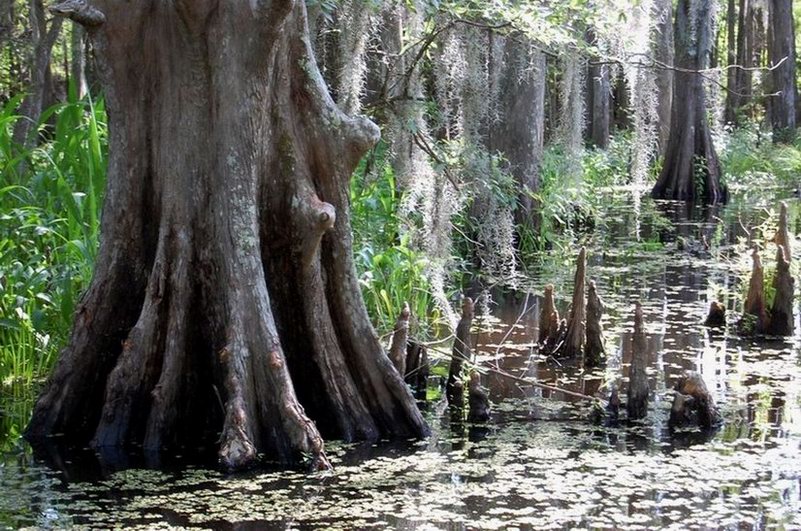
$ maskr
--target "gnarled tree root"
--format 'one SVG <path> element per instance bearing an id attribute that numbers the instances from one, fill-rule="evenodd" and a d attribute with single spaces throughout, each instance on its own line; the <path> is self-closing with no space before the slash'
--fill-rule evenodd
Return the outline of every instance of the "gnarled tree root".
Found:
<path id="1" fill-rule="evenodd" d="M 722 420 L 714 400 L 700 374 L 696 372 L 691 372 L 679 380 L 674 388 L 674 398 L 671 409 L 668 426 L 672 430 L 698 426 L 703 429 L 710 429 L 719 425 Z"/>

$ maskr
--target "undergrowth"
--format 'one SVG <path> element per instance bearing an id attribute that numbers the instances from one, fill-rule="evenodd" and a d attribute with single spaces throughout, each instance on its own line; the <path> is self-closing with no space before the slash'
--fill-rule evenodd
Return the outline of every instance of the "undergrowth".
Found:
<path id="1" fill-rule="evenodd" d="M 22 150 L 11 143 L 11 132 L 18 117 L 13 113 L 19 102 L 14 98 L 2 108 L 0 116 L 0 255 L 0 381 L 6 385 L 16 382 L 28 383 L 47 374 L 70 329 L 73 311 L 92 274 L 98 239 L 100 210 L 105 182 L 107 130 L 103 103 L 71 98 L 67 102 L 48 109 L 37 126 L 42 142 L 34 149 Z"/>

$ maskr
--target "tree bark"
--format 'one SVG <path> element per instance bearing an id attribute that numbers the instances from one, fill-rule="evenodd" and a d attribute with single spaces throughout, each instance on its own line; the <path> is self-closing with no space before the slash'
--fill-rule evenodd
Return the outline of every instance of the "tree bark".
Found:
<path id="1" fill-rule="evenodd" d="M 88 86 L 86 72 L 86 59 L 85 32 L 82 26 L 78 24 L 74 24 L 72 28 L 71 47 L 70 81 L 74 84 L 77 98 L 82 98 L 88 93 Z"/>
<path id="2" fill-rule="evenodd" d="M 584 362 L 586 367 L 596 367 L 602 365 L 605 360 L 605 350 L 602 325 L 601 322 L 604 306 L 596 290 L 595 282 L 591 280 L 588 287 L 586 314 L 587 312 L 586 327 L 586 343 L 584 349 Z"/>
<path id="3" fill-rule="evenodd" d="M 766 331 L 769 324 L 769 318 L 766 305 L 764 291 L 764 271 L 757 248 L 752 250 L 752 273 L 749 282 L 749 286 L 744 304 L 743 315 L 738 325 L 740 333 L 744 335 L 762 334 Z"/>
<path id="4" fill-rule="evenodd" d="M 597 62 L 598 57 L 591 57 L 588 67 L 587 96 L 586 106 L 588 110 L 586 137 L 592 145 L 600 149 L 606 149 L 609 143 L 610 131 L 610 108 L 611 90 L 608 64 L 593 64 L 592 60 Z M 597 45 L 597 38 L 591 30 L 587 35 L 587 40 L 590 45 Z"/>
<path id="5" fill-rule="evenodd" d="M 545 56 L 541 51 L 533 49 L 529 41 L 522 35 L 514 34 L 504 38 L 504 59 L 500 78 L 498 127 L 493 131 L 491 149 L 502 153 L 509 164 L 509 169 L 519 186 L 518 207 L 515 212 L 515 225 L 536 228 L 537 203 L 533 196 L 539 189 L 540 167 L 544 143 L 546 66 Z"/>
<path id="6" fill-rule="evenodd" d="M 647 345 L 644 330 L 643 314 L 641 304 L 635 302 L 634 329 L 632 339 L 632 359 L 629 372 L 629 380 L 627 402 L 627 411 L 629 420 L 638 420 L 647 416 L 648 406 L 648 401 L 650 390 L 647 378 L 646 368 L 647 358 Z"/>
<path id="7" fill-rule="evenodd" d="M 697 426 L 705 430 L 709 430 L 720 424 L 721 418 L 712 395 L 708 389 L 700 374 L 696 372 L 691 372 L 679 380 L 674 389 L 674 397 L 668 423 L 670 430 Z"/>
<path id="8" fill-rule="evenodd" d="M 557 336 L 560 322 L 559 313 L 555 305 L 554 292 L 554 286 L 551 284 L 547 284 L 544 290 L 544 296 L 539 318 L 539 324 L 538 328 L 539 332 L 538 341 L 541 347 L 549 344 L 553 344 Z"/>
<path id="9" fill-rule="evenodd" d="M 33 49 L 30 67 L 30 81 L 26 95 L 17 112 L 20 117 L 15 123 L 12 137 L 14 142 L 25 149 L 33 146 L 36 140 L 34 133 L 43 109 L 47 77 L 49 72 L 52 50 L 60 33 L 62 25 L 62 19 L 58 17 L 53 18 L 48 26 L 46 19 L 44 6 L 41 0 L 32 0 L 30 9 L 31 13 L 32 43 Z"/>
<path id="10" fill-rule="evenodd" d="M 462 369 L 465 361 L 470 361 L 472 346 L 470 331 L 474 314 L 474 304 L 471 298 L 465 297 L 462 304 L 462 316 L 457 326 L 446 388 L 446 396 L 450 405 L 458 408 L 462 408 L 464 404 L 464 387 Z"/>
<path id="11" fill-rule="evenodd" d="M 429 431 L 406 385 L 384 352 L 368 318 L 355 275 L 349 212 L 349 177 L 360 157 L 379 139 L 378 128 L 365 118 L 345 116 L 331 100 L 310 49 L 304 2 L 281 0 L 218 4 L 212 1 L 138 2 L 68 0 L 53 9 L 85 25 L 93 42 L 106 97 L 110 126 L 110 155 L 101 244 L 94 278 L 77 311 L 71 338 L 35 408 L 26 435 L 34 443 L 56 433 L 100 449 L 135 444 L 154 450 L 205 441 L 217 444 L 220 463 L 229 469 L 252 465 L 260 453 L 282 463 L 297 463 L 306 455 L 315 466 L 327 466 L 321 434 L 347 440 L 424 435 Z"/>
<path id="12" fill-rule="evenodd" d="M 712 139 L 706 109 L 706 97 L 702 76 L 692 72 L 676 71 L 675 76 L 671 130 L 662 170 L 652 193 L 656 199 L 699 200 L 711 204 L 726 201 L 726 191 L 720 181 L 721 170 Z M 675 59 L 677 67 L 691 71 L 703 70 L 709 67 L 713 36 L 712 29 L 712 11 L 708 0 L 680 0 L 676 13 L 675 30 Z M 693 2 L 700 2 L 699 6 L 692 6 Z M 697 12 L 691 13 L 694 8 Z"/>
<path id="13" fill-rule="evenodd" d="M 657 113 L 659 122 L 658 127 L 658 143 L 660 156 L 665 156 L 671 129 L 671 120 L 674 74 L 671 69 L 659 69 L 656 74 L 656 82 L 658 93 Z M 666 65 L 674 65 L 674 59 L 673 0 L 658 0 L 655 4 L 656 30 L 655 41 L 655 58 Z"/>
<path id="14" fill-rule="evenodd" d="M 771 335 L 784 336 L 792 336 L 794 329 L 793 303 L 794 297 L 794 279 L 790 271 L 790 261 L 783 245 L 777 245 L 777 260 L 776 271 L 773 280 L 774 298 L 770 313 L 770 323 L 766 333 Z"/>
<path id="15" fill-rule="evenodd" d="M 768 51 L 769 65 L 775 69 L 769 75 L 771 92 L 778 95 L 771 95 L 770 108 L 770 117 L 773 130 L 773 136 L 774 142 L 788 142 L 795 136 L 796 120 L 796 84 L 795 65 L 796 57 L 793 6 L 792 0 L 769 0 L 769 40 Z"/>
<path id="16" fill-rule="evenodd" d="M 736 4 L 736 0 L 727 0 L 726 22 L 727 38 L 727 65 L 729 68 L 726 72 L 727 78 L 726 82 L 727 94 L 725 112 L 724 118 L 727 123 L 735 123 L 736 118 L 735 111 L 737 102 L 735 98 L 737 69 L 731 67 L 737 64 L 736 33 L 737 19 Z"/>
<path id="17" fill-rule="evenodd" d="M 574 279 L 574 291 L 564 340 L 558 350 L 558 354 L 563 357 L 576 357 L 581 355 L 583 351 L 586 338 L 586 305 L 585 292 L 586 250 L 583 246 L 579 253 L 577 261 L 576 271 Z"/>
<path id="18" fill-rule="evenodd" d="M 792 261 L 792 248 L 788 223 L 788 210 L 786 201 L 782 201 L 780 204 L 780 211 L 777 232 L 772 241 L 777 245 L 783 247 L 785 251 L 784 255 L 788 263 Z"/>
<path id="19" fill-rule="evenodd" d="M 392 340 L 389 351 L 389 357 L 399 374 L 403 377 L 406 372 L 406 366 L 407 346 L 409 334 L 409 329 L 410 309 L 408 303 L 404 303 L 404 306 L 395 324 Z"/>

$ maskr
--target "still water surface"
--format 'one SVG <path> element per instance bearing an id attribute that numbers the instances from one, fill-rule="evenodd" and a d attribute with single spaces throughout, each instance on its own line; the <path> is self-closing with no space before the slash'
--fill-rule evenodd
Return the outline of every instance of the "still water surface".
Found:
<path id="1" fill-rule="evenodd" d="M 587 395 L 606 397 L 612 385 L 625 389 L 631 355 L 632 303 L 643 302 L 648 340 L 651 413 L 643 424 L 596 425 L 588 421 L 588 403 L 564 393 L 548 391 L 489 373 L 486 380 L 494 406 L 492 421 L 483 426 L 470 425 L 452 417 L 439 400 L 426 405 L 434 433 L 429 440 L 362 445 L 328 444 L 335 473 L 322 476 L 282 471 L 261 471 L 231 476 L 206 468 L 182 464 L 180 458 L 165 471 L 147 470 L 147 462 L 133 461 L 125 471 L 80 455 L 51 456 L 52 469 L 33 457 L 16 434 L 29 408 L 31 392 L 3 390 L 0 442 L 6 450 L 0 457 L 0 527 L 175 528 L 255 529 L 371 527 L 407 529 L 544 528 L 801 529 L 801 333 L 786 340 L 743 340 L 731 332 L 711 333 L 700 325 L 710 301 L 718 298 L 736 313 L 749 266 L 745 250 L 749 240 L 759 243 L 771 234 L 779 191 L 753 196 L 740 195 L 724 209 L 705 209 L 651 201 L 625 190 L 606 194 L 594 226 L 585 228 L 549 256 L 512 291 L 491 294 L 475 323 L 474 336 L 481 364 Z M 587 372 L 574 364 L 542 359 L 533 348 L 542 286 L 555 283 L 564 314 L 572 285 L 572 255 L 580 241 L 590 249 L 588 273 L 595 281 L 607 307 L 604 323 L 609 360 L 606 368 Z M 673 383 L 687 370 L 700 371 L 721 409 L 726 423 L 714 434 L 691 433 L 672 436 L 666 428 Z M 791 232 L 801 233 L 801 204 L 789 197 Z M 774 251 L 768 246 L 765 255 L 768 264 Z"/>

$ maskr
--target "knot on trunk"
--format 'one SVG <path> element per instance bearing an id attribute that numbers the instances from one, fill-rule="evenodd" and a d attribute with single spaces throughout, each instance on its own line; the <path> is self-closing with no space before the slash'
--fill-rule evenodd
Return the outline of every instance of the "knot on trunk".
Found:
<path id="1" fill-rule="evenodd" d="M 360 156 L 377 144 L 380 139 L 380 128 L 368 118 L 364 116 L 354 116 L 346 124 L 346 135 L 354 151 Z"/>
<path id="2" fill-rule="evenodd" d="M 303 246 L 302 253 L 302 265 L 306 269 L 312 262 L 317 253 L 321 239 L 325 233 L 333 228 L 336 222 L 336 212 L 335 208 L 332 204 L 319 200 L 315 195 L 310 198 L 301 202 L 301 226 Z"/>
<path id="3" fill-rule="evenodd" d="M 58 16 L 64 16 L 88 28 L 96 27 L 102 25 L 106 20 L 105 15 L 99 10 L 90 4 L 85 0 L 65 0 L 49 8 L 51 13 Z"/>

